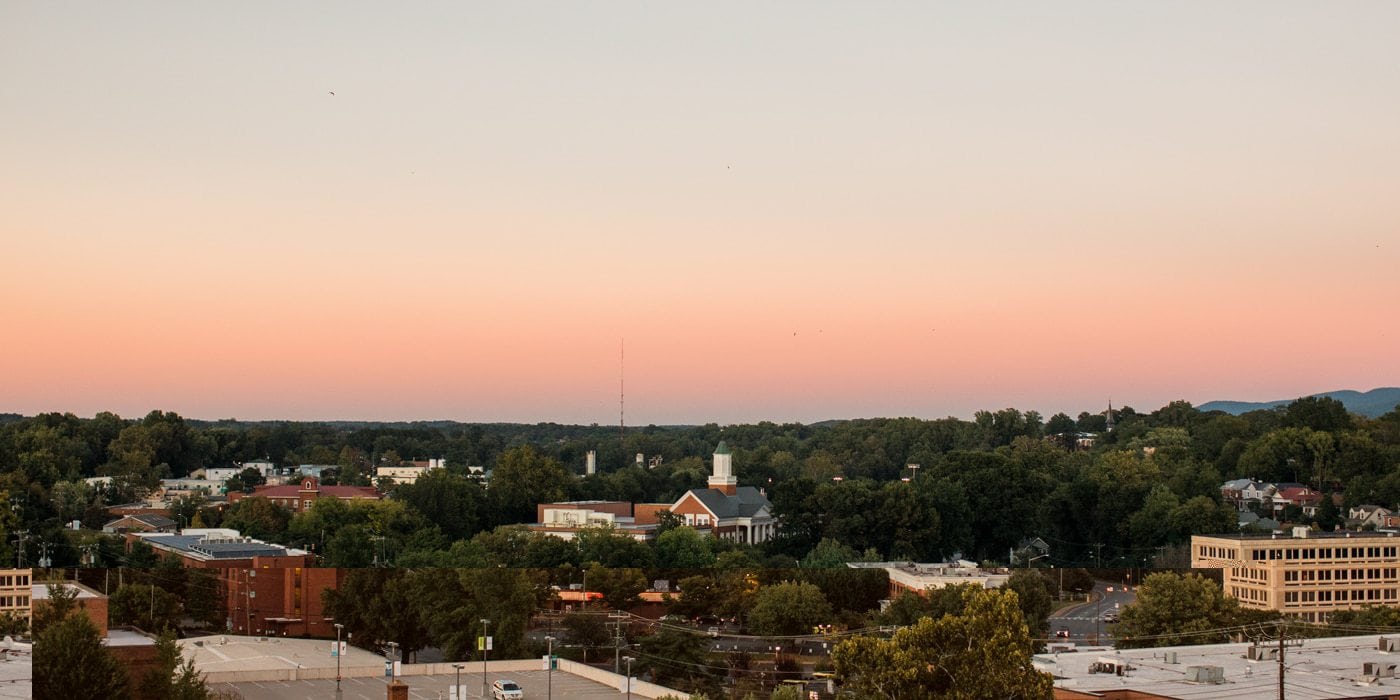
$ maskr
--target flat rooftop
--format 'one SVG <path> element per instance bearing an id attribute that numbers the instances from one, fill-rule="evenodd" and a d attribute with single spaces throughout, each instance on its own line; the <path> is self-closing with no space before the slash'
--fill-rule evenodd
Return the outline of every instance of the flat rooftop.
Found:
<path id="1" fill-rule="evenodd" d="M 203 672 L 280 670 L 296 668 L 336 668 L 336 658 L 330 655 L 334 641 L 292 638 L 227 635 L 211 635 L 177 640 L 185 658 L 193 660 L 196 668 Z M 343 667 L 366 666 L 383 667 L 385 657 L 347 644 L 347 651 L 341 662 Z"/>
<path id="2" fill-rule="evenodd" d="M 1093 649 L 1034 656 L 1036 668 L 1056 675 L 1055 687 L 1086 692 L 1130 689 L 1181 700 L 1203 700 L 1226 697 L 1236 700 L 1274 700 L 1278 695 L 1278 660 L 1249 660 L 1248 643 L 1123 650 Z M 1400 653 L 1389 653 L 1379 650 L 1380 635 L 1294 641 L 1284 648 L 1286 696 L 1302 700 L 1388 697 L 1400 693 L 1400 677 L 1371 678 L 1363 675 L 1363 665 L 1370 662 L 1400 666 Z M 1188 681 L 1192 666 L 1218 666 L 1223 680 L 1218 684 Z M 1124 669 L 1121 676 L 1114 670 L 1090 672 L 1096 664 L 1101 669 L 1116 665 Z M 1263 645 L 1277 650 L 1277 643 Z"/>
<path id="3" fill-rule="evenodd" d="M 229 541 L 235 538 L 195 534 L 137 533 L 140 540 L 152 546 L 191 555 L 196 558 L 213 560 L 250 558 L 256 556 L 266 557 L 299 556 L 306 553 L 304 551 L 243 538 L 238 541 Z"/>

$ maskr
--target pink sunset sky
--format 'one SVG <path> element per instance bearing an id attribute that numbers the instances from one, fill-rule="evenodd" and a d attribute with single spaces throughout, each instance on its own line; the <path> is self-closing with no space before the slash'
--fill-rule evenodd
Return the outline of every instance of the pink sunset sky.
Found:
<path id="1" fill-rule="evenodd" d="M 1400 384 L 1400 78 L 1394 42 L 1400 3 L 1213 3 L 528 3 L 3 3 L 0 11 L 0 411 L 143 414 L 156 407 L 199 418 L 616 422 L 623 338 L 628 424 L 801 420 L 875 416 L 966 417 L 983 407 L 1078 413 L 1112 402 L 1150 411 L 1172 400 L 1264 400 Z"/>

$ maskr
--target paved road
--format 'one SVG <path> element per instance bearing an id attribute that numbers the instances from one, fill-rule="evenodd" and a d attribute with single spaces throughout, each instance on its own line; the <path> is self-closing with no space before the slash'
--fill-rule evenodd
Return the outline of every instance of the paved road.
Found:
<path id="1" fill-rule="evenodd" d="M 333 700 L 335 680 L 300 680 L 283 682 L 220 683 L 211 685 L 212 690 L 235 690 L 248 700 Z M 553 675 L 552 697 L 561 700 L 615 700 L 620 696 L 619 689 L 557 671 Z M 400 679 L 409 685 L 409 697 L 413 700 L 446 700 L 456 674 L 432 676 L 412 676 Z M 383 700 L 386 696 L 387 678 L 348 678 L 342 680 L 343 700 Z M 507 678 L 521 684 L 527 699 L 543 699 L 548 697 L 547 671 L 488 673 L 488 683 L 500 678 Z M 461 678 L 469 699 L 481 699 L 481 674 L 462 673 Z"/>
<path id="2" fill-rule="evenodd" d="M 1113 624 L 1103 622 L 1104 615 L 1121 612 L 1121 608 L 1136 601 L 1135 589 L 1128 590 L 1120 583 L 1097 581 L 1093 593 L 1094 600 L 1062 611 L 1057 615 L 1049 617 L 1049 625 L 1053 635 L 1056 630 L 1067 629 L 1070 633 L 1069 641 L 1081 644 L 1107 644 L 1112 643 Z"/>

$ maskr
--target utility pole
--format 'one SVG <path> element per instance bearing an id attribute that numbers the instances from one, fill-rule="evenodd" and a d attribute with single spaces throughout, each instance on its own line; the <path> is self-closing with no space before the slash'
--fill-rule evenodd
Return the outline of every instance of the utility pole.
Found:
<path id="1" fill-rule="evenodd" d="M 25 541 L 28 537 L 28 530 L 23 530 L 16 534 L 17 546 L 16 554 L 17 558 L 17 568 L 26 568 L 24 565 L 25 550 L 24 545 Z"/>
<path id="2" fill-rule="evenodd" d="M 620 649 L 622 644 L 622 634 L 621 629 L 622 621 L 628 617 L 625 613 L 615 613 L 608 616 L 615 620 L 615 674 L 620 673 L 621 665 Z"/>
<path id="3" fill-rule="evenodd" d="M 1286 621 L 1281 620 L 1277 623 L 1276 628 L 1278 635 L 1278 690 L 1277 694 L 1278 700 L 1285 700 L 1285 629 Z"/>

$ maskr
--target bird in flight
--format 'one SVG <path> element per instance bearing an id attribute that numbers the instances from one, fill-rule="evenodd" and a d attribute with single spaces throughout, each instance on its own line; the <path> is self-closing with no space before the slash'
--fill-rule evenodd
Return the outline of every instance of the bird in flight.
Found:
<path id="1" fill-rule="evenodd" d="M 336 94 L 332 91 L 328 91 L 331 96 L 333 96 Z"/>

